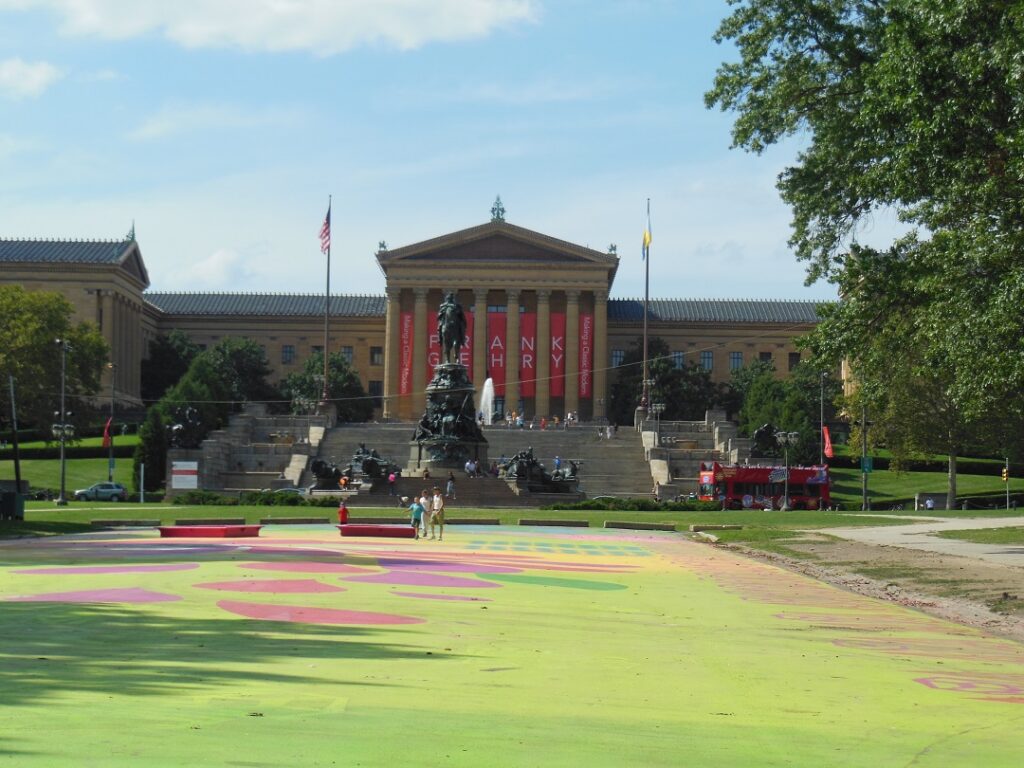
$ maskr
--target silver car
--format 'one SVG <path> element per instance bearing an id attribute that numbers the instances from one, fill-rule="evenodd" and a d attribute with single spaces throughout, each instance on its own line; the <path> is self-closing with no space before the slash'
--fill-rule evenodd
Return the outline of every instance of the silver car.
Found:
<path id="1" fill-rule="evenodd" d="M 87 500 L 100 501 L 125 501 L 127 498 L 127 491 L 125 487 L 119 483 L 105 482 L 101 482 L 84 489 L 74 490 L 74 496 L 75 500 L 83 501 Z"/>

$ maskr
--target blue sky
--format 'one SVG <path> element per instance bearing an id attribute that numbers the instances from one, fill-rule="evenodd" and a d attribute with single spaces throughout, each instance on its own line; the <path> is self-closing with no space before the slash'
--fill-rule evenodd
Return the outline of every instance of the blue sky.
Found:
<path id="1" fill-rule="evenodd" d="M 641 238 L 649 196 L 653 223 L 651 294 L 656 297 L 833 299 L 830 285 L 803 286 L 804 270 L 786 245 L 790 218 L 774 187 L 776 175 L 794 157 L 794 141 L 758 157 L 730 148 L 730 116 L 705 110 L 702 99 L 720 62 L 732 53 L 710 39 L 728 6 L 722 0 L 304 0 L 0 0 L 0 236 L 115 239 L 134 224 L 154 290 L 322 292 L 323 264 L 316 237 L 331 193 L 333 197 L 332 291 L 380 294 L 384 282 L 373 256 L 380 240 L 395 248 L 488 221 L 495 195 L 501 194 L 509 222 L 600 250 L 615 242 L 622 260 L 612 296 L 643 296 Z"/>

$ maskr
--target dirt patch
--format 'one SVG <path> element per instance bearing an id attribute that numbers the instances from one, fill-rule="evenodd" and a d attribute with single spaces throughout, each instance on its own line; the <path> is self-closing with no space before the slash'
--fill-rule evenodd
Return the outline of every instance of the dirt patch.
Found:
<path id="1" fill-rule="evenodd" d="M 880 546 L 814 535 L 791 539 L 785 542 L 786 549 L 799 556 L 791 557 L 738 545 L 725 545 L 730 548 L 859 594 L 886 600 L 961 624 L 986 630 L 1024 642 L 1024 569 L 961 557 L 888 546 Z"/>

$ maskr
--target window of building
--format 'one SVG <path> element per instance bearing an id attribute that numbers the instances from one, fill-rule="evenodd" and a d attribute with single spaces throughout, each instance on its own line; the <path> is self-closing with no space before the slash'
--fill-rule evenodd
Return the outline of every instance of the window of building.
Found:
<path id="1" fill-rule="evenodd" d="M 730 352 L 730 370 L 734 371 L 743 368 L 743 352 Z"/>
<path id="2" fill-rule="evenodd" d="M 286 365 L 294 363 L 296 351 L 294 345 L 286 344 L 281 347 L 281 363 Z"/>
<path id="3" fill-rule="evenodd" d="M 618 349 L 613 349 L 611 352 L 611 363 L 612 367 L 617 367 L 622 365 L 624 358 L 625 354 L 624 350 Z"/>
<path id="4" fill-rule="evenodd" d="M 322 356 L 324 349 L 322 345 L 313 345 L 312 348 L 312 353 L 315 354 L 321 354 Z"/>
<path id="5" fill-rule="evenodd" d="M 380 409 L 383 405 L 383 381 L 377 380 L 370 380 L 368 383 L 368 393 L 373 399 L 373 406 Z"/>
<path id="6" fill-rule="evenodd" d="M 700 353 L 701 367 L 706 371 L 711 372 L 713 369 L 713 363 L 714 359 L 713 352 L 709 350 L 705 350 Z"/>
<path id="7" fill-rule="evenodd" d="M 507 309 L 506 305 L 500 304 L 502 305 L 488 305 L 487 310 L 488 313 L 506 313 Z"/>
<path id="8" fill-rule="evenodd" d="M 354 351 L 352 346 L 341 346 L 341 355 L 350 366 L 353 363 Z"/>
<path id="9" fill-rule="evenodd" d="M 370 365 L 379 366 L 384 364 L 384 351 L 383 347 L 370 347 Z M 351 346 L 347 349 L 351 350 Z"/>
<path id="10" fill-rule="evenodd" d="M 772 363 L 773 361 L 772 352 L 759 352 L 759 362 Z"/>
<path id="11" fill-rule="evenodd" d="M 799 352 L 790 352 L 788 355 L 788 370 L 791 372 L 800 364 L 801 360 L 801 356 Z"/>
<path id="12" fill-rule="evenodd" d="M 679 369 L 684 368 L 684 355 L 682 351 L 673 351 L 671 354 L 671 360 L 674 368 Z"/>

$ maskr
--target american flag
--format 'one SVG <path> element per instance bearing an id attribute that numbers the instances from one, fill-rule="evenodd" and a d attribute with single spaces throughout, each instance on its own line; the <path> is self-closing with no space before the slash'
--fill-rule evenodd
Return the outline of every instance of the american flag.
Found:
<path id="1" fill-rule="evenodd" d="M 321 245 L 321 251 L 325 254 L 329 252 L 331 243 L 331 209 L 329 204 L 327 213 L 319 234 Z"/>
<path id="2" fill-rule="evenodd" d="M 787 476 L 787 470 L 784 468 L 774 468 L 769 474 L 768 480 L 773 483 L 786 481 Z"/>

